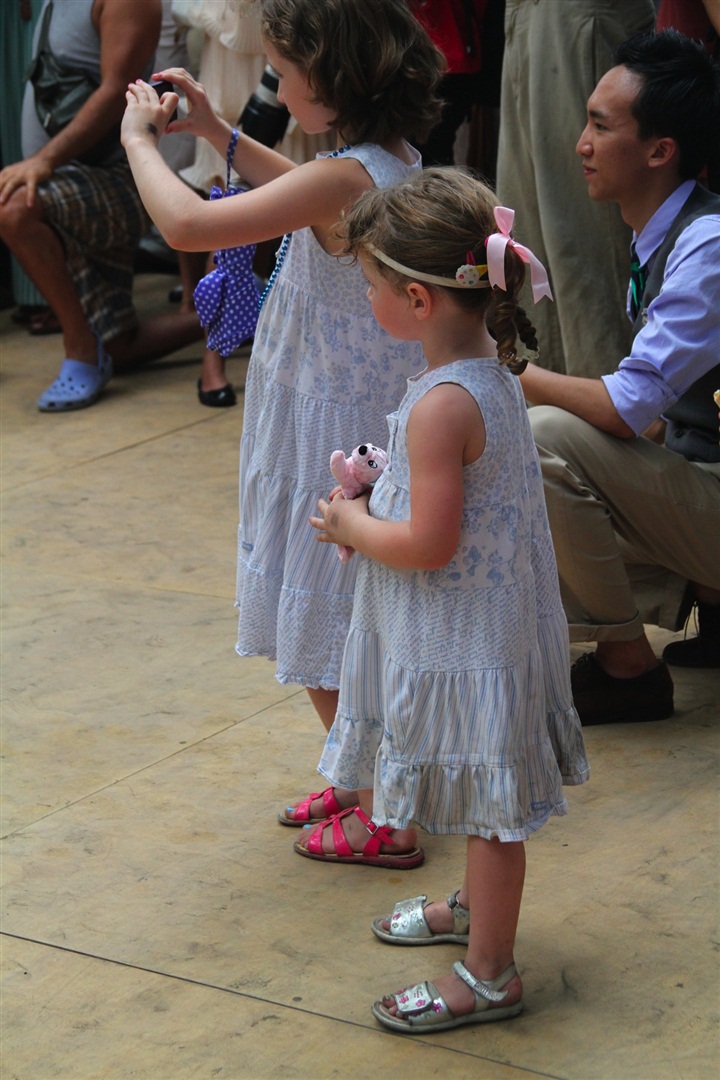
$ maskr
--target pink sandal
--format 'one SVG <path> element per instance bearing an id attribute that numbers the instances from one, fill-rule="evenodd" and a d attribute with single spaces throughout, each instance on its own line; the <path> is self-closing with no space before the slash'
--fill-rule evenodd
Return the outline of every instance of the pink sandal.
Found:
<path id="1" fill-rule="evenodd" d="M 409 869 L 421 865 L 424 860 L 424 852 L 417 847 L 411 851 L 396 855 L 379 853 L 382 843 L 391 845 L 395 843 L 391 835 L 393 830 L 388 826 L 377 826 L 358 806 L 344 810 L 322 822 L 313 830 L 305 845 L 297 841 L 294 845 L 294 849 L 298 854 L 321 861 L 377 866 L 382 866 L 392 869 Z M 348 843 L 341 824 L 343 818 L 352 813 L 356 814 L 365 827 L 370 836 L 362 852 L 354 852 Z M 322 833 L 328 826 L 332 826 L 334 853 L 324 853 L 322 846 Z"/>
<path id="2" fill-rule="evenodd" d="M 335 796 L 333 787 L 328 787 L 324 791 L 310 794 L 295 807 L 287 807 L 278 817 L 280 823 L 292 827 L 303 827 L 309 824 L 326 820 L 341 813 L 343 809 L 339 804 Z M 310 807 L 312 802 L 319 798 L 323 798 L 324 817 L 310 818 Z M 295 815 L 293 819 L 286 817 L 288 810 L 293 810 Z"/>

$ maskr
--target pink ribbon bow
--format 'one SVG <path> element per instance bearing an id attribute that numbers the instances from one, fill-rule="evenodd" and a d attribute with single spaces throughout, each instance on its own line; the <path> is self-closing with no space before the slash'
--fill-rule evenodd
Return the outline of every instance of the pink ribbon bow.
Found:
<path id="1" fill-rule="evenodd" d="M 536 304 L 543 296 L 553 299 L 546 271 L 540 262 L 529 249 L 513 240 L 510 235 L 515 215 L 514 209 L 498 206 L 493 209 L 498 232 L 490 235 L 484 242 L 487 250 L 488 274 L 490 284 L 505 290 L 506 284 L 504 262 L 506 246 L 509 244 L 523 261 L 530 266 L 533 299 Z"/>

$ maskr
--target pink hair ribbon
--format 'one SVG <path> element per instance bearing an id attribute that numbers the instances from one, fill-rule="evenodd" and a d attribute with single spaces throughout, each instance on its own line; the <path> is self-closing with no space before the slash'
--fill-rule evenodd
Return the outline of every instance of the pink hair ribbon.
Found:
<path id="1" fill-rule="evenodd" d="M 518 255 L 530 268 L 533 299 L 536 304 L 543 296 L 553 299 L 546 271 L 540 262 L 529 249 L 515 241 L 510 235 L 515 215 L 514 209 L 498 206 L 493 209 L 498 232 L 491 234 L 485 241 L 487 252 L 489 284 L 505 290 L 506 284 L 504 261 L 506 248 L 509 244 Z"/>

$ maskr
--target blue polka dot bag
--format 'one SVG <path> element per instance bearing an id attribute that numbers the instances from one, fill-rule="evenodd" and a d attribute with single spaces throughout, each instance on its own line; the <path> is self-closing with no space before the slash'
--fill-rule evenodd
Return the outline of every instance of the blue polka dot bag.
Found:
<path id="1" fill-rule="evenodd" d="M 256 244 L 219 250 L 214 255 L 215 269 L 200 280 L 194 292 L 195 307 L 201 324 L 207 331 L 207 347 L 225 357 L 229 356 L 241 343 L 254 335 L 259 311 L 259 295 L 252 268 Z M 234 129 L 227 152 L 227 177 L 225 190 L 214 185 L 210 194 L 210 200 L 242 194 L 247 189 L 230 186 L 231 165 L 240 133 Z"/>

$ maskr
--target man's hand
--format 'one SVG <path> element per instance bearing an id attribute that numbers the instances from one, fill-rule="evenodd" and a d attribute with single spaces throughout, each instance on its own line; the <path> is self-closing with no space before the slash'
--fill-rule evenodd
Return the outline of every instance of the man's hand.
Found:
<path id="1" fill-rule="evenodd" d="M 0 204 L 5 204 L 16 189 L 24 186 L 26 190 L 26 204 L 28 208 L 34 207 L 37 186 L 51 177 L 53 172 L 52 166 L 43 157 L 41 152 L 30 158 L 7 166 L 0 171 Z"/>

